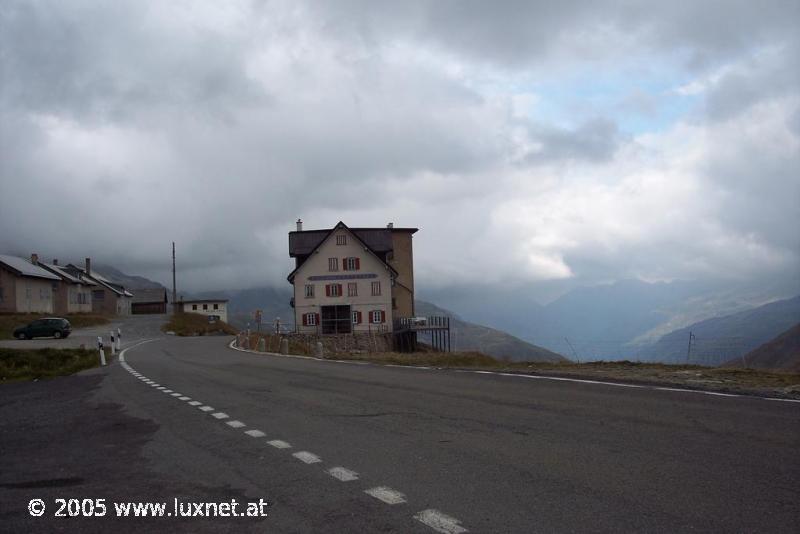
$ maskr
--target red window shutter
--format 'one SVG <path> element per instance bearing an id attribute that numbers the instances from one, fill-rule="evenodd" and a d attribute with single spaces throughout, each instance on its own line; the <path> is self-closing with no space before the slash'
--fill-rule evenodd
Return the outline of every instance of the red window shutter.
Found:
<path id="1" fill-rule="evenodd" d="M 343 258 L 343 265 L 342 269 L 345 271 L 347 271 L 347 258 Z"/>
<path id="2" fill-rule="evenodd" d="M 360 311 L 356 311 L 356 322 L 357 324 L 361 324 L 362 322 L 362 312 Z"/>
<path id="3" fill-rule="evenodd" d="M 385 323 L 386 321 L 385 315 L 385 311 L 381 310 L 381 323 Z"/>
<path id="4" fill-rule="evenodd" d="M 315 313 L 315 323 L 316 325 L 320 325 L 320 317 L 319 313 Z"/>
<path id="5" fill-rule="evenodd" d="M 308 324 L 308 319 L 307 314 L 303 314 L 302 317 L 302 322 L 303 326 L 307 326 Z"/>
<path id="6" fill-rule="evenodd" d="M 329 297 L 331 296 L 331 286 L 330 284 L 326 284 L 326 296 Z"/>
<path id="7" fill-rule="evenodd" d="M 338 294 L 339 296 L 343 296 L 343 292 L 342 288 L 343 288 L 342 284 L 337 284 L 338 288 Z"/>
<path id="8" fill-rule="evenodd" d="M 356 257 L 358 258 L 355 258 L 355 266 L 356 270 L 360 270 L 360 258 Z"/>

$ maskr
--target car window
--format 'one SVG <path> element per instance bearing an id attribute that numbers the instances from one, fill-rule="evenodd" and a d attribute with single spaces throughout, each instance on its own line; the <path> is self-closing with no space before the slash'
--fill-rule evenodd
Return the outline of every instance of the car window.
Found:
<path id="1" fill-rule="evenodd" d="M 41 326 L 47 323 L 44 322 L 46 321 L 41 320 L 37 320 L 30 323 L 29 326 Z"/>

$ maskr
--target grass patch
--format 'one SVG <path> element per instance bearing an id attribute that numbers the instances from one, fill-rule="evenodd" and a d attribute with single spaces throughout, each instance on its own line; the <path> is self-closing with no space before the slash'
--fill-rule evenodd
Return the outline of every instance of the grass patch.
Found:
<path id="1" fill-rule="evenodd" d="M 188 313 L 176 313 L 171 316 L 169 321 L 160 328 L 165 332 L 173 332 L 179 336 L 229 335 L 237 335 L 237 330 L 223 321 L 219 321 L 209 324 L 207 316 L 198 314 Z"/>
<path id="2" fill-rule="evenodd" d="M 82 370 L 97 367 L 99 363 L 98 351 L 81 349 L 56 349 L 52 348 L 32 349 L 14 349 L 0 348 L 0 382 L 21 381 L 70 375 Z"/>
<path id="3" fill-rule="evenodd" d="M 62 317 L 67 319 L 70 323 L 73 329 L 100 325 L 109 323 L 110 318 L 104 315 L 90 314 L 69 314 L 61 316 L 53 314 L 29 313 L 31 314 L 0 314 L 0 339 L 13 339 L 13 330 L 18 327 L 24 326 L 37 319 L 45 317 Z"/>

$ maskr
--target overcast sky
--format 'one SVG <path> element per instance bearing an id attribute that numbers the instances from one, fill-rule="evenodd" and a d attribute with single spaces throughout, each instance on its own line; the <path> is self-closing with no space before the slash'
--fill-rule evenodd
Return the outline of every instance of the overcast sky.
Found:
<path id="1" fill-rule="evenodd" d="M 420 286 L 437 287 L 464 283 L 587 284 L 626 278 L 649 280 L 724 278 L 747 280 L 799 277 L 800 255 L 800 1 L 598 2 L 559 1 L 313 2 L 89 0 L 3 1 L 0 5 L 0 251 L 77 261 L 86 256 L 168 284 L 171 240 L 177 242 L 182 289 L 192 291 L 288 284 L 287 233 L 301 216 L 307 229 L 332 227 L 339 219 L 352 226 L 396 224 L 421 228 L 415 239 L 415 269 Z"/>

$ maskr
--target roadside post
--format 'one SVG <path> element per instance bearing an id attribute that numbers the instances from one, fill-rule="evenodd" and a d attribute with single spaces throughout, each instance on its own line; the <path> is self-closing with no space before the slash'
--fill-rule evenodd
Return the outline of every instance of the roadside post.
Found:
<path id="1" fill-rule="evenodd" d="M 121 339 L 122 335 L 121 332 L 121 328 L 118 327 L 117 330 L 117 335 L 116 339 L 117 347 L 116 346 L 117 351 L 121 350 Z"/>
<path id="2" fill-rule="evenodd" d="M 284 355 L 288 355 L 289 352 L 288 347 L 288 339 L 284 337 L 284 338 L 281 339 L 280 344 L 280 353 Z"/>
<path id="3" fill-rule="evenodd" d="M 112 356 L 116 354 L 116 347 L 114 334 L 113 329 L 110 333 L 110 337 L 111 353 Z"/>
<path id="4" fill-rule="evenodd" d="M 102 337 L 98 335 L 97 339 L 97 343 L 100 357 L 100 361 L 102 366 L 106 366 L 107 365 L 105 357 L 103 342 Z"/>

